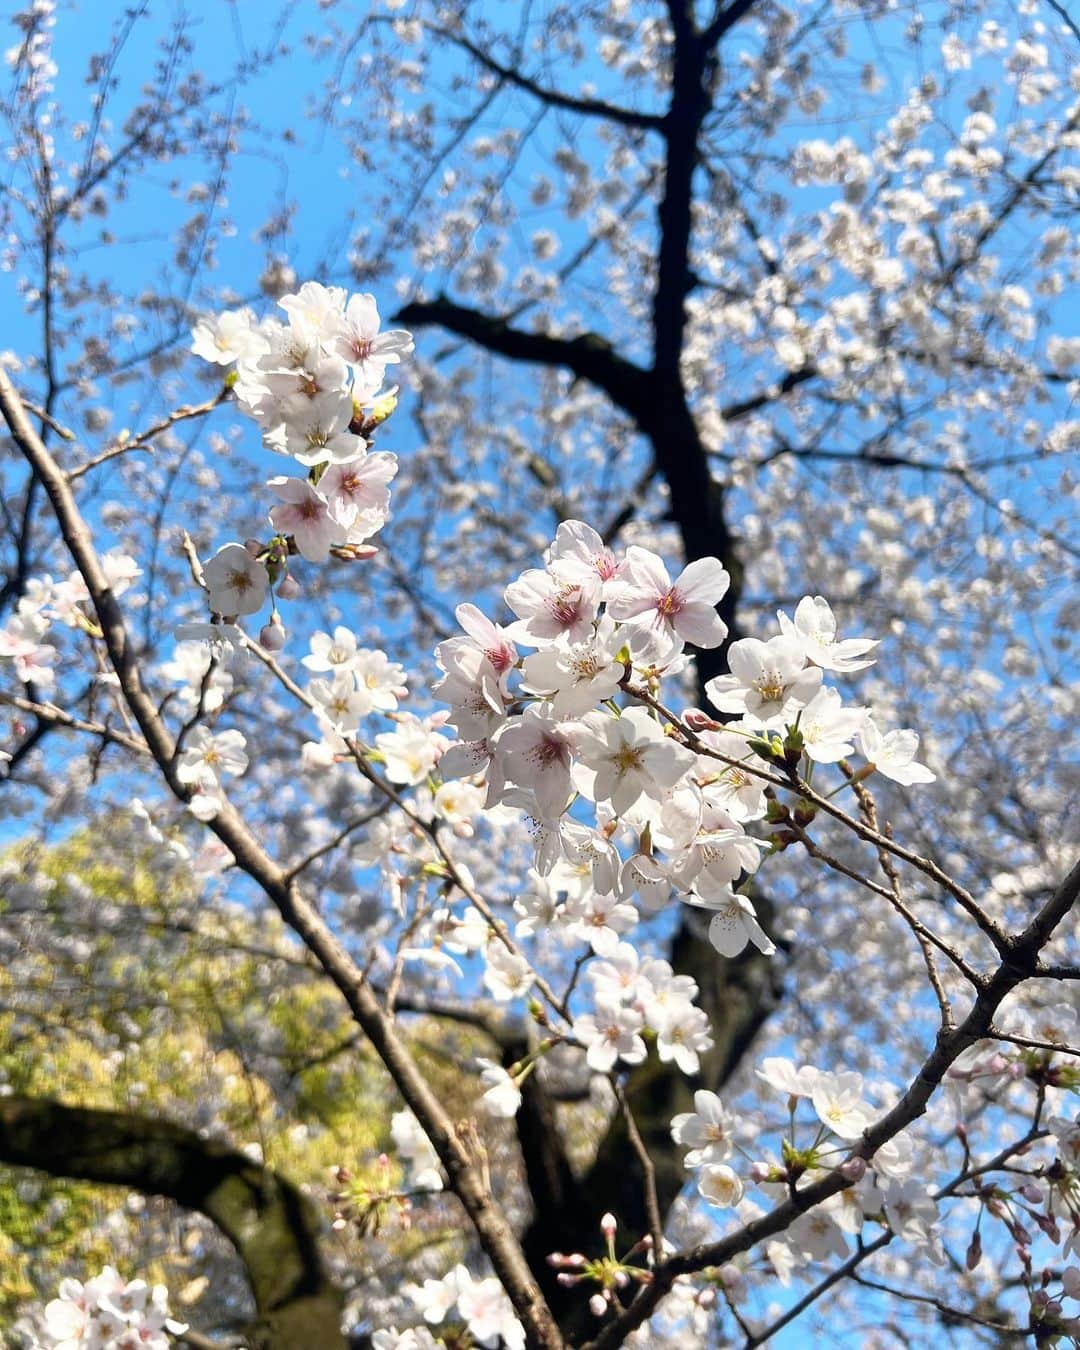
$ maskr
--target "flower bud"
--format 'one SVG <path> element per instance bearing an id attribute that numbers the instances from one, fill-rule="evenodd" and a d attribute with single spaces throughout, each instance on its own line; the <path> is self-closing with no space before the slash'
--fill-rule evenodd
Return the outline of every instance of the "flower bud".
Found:
<path id="1" fill-rule="evenodd" d="M 278 596 L 283 599 L 290 600 L 297 598 L 302 594 L 302 587 L 291 574 L 287 574 L 278 582 L 277 592 Z"/>
<path id="2" fill-rule="evenodd" d="M 617 1226 L 617 1222 L 613 1214 L 609 1212 L 603 1215 L 600 1221 L 601 1231 L 606 1240 L 610 1241 L 614 1240 Z"/>
<path id="3" fill-rule="evenodd" d="M 601 1317 L 605 1314 L 608 1305 L 606 1300 L 602 1294 L 598 1293 L 590 1297 L 589 1302 L 589 1307 L 594 1316 Z"/>
<path id="4" fill-rule="evenodd" d="M 708 730 L 719 730 L 723 726 L 700 709 L 692 708 L 685 711 L 683 715 L 683 721 L 693 732 L 700 732 Z"/>
<path id="5" fill-rule="evenodd" d="M 749 1170 L 749 1175 L 751 1180 L 758 1183 L 764 1182 L 768 1180 L 772 1170 L 769 1164 L 761 1161 L 757 1161 L 752 1164 Z"/>
<path id="6" fill-rule="evenodd" d="M 982 1250 L 981 1237 L 979 1233 L 975 1232 L 968 1247 L 965 1258 L 965 1266 L 968 1271 L 973 1271 L 977 1268 L 981 1261 L 982 1255 Z"/>
<path id="7" fill-rule="evenodd" d="M 251 557 L 257 560 L 263 549 L 261 541 L 255 538 L 247 538 L 244 543 L 244 547 Z"/>
<path id="8" fill-rule="evenodd" d="M 839 1171 L 849 1181 L 856 1182 L 862 1179 L 866 1172 L 867 1168 L 866 1160 L 859 1156 L 854 1156 L 845 1160 L 840 1166 Z"/>
<path id="9" fill-rule="evenodd" d="M 272 621 L 262 627 L 259 636 L 259 643 L 266 651 L 275 652 L 281 650 L 285 643 L 286 634 L 283 626 L 278 622 Z"/>
<path id="10" fill-rule="evenodd" d="M 1032 1204 L 1038 1204 L 1042 1202 L 1043 1196 L 1041 1189 L 1031 1181 L 1023 1185 L 1020 1189 L 1020 1194 Z"/>

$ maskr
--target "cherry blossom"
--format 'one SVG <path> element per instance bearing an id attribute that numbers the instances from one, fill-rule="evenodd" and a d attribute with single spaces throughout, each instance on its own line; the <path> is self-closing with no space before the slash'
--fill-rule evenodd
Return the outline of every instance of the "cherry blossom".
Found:
<path id="1" fill-rule="evenodd" d="M 837 622 L 828 603 L 822 596 L 802 598 L 796 608 L 793 621 L 782 611 L 777 614 L 782 634 L 793 638 L 801 644 L 805 658 L 825 670 L 848 673 L 863 669 L 874 663 L 862 657 L 878 645 L 878 641 L 869 639 L 840 639 L 837 635 Z"/>
<path id="2" fill-rule="evenodd" d="M 645 650 L 662 660 L 680 650 L 683 641 L 707 648 L 720 645 L 728 630 L 714 608 L 728 589 L 731 579 L 717 558 L 703 558 L 689 564 L 673 583 L 661 560 L 655 554 L 636 546 L 627 549 L 626 562 L 608 609 L 614 618 L 625 621 L 633 640 L 646 643 Z"/>
<path id="3" fill-rule="evenodd" d="M 204 565 L 203 574 L 209 593 L 210 606 L 215 612 L 224 616 L 241 616 L 256 613 L 264 604 L 269 588 L 269 582 L 265 567 L 254 559 L 241 544 L 226 544 Z"/>
<path id="4" fill-rule="evenodd" d="M 919 745 L 919 735 L 911 730 L 898 730 L 882 733 L 871 716 L 867 715 L 858 731 L 858 738 L 861 751 L 880 773 L 896 782 L 906 785 L 936 781 L 936 776 L 927 766 L 915 760 Z"/>
<path id="5" fill-rule="evenodd" d="M 752 638 L 741 639 L 730 646 L 728 657 L 732 674 L 716 677 L 708 682 L 706 690 L 713 705 L 722 711 L 744 714 L 763 724 L 775 723 L 809 702 L 821 686 L 821 667 L 807 665 L 801 640 L 788 636 L 778 636 L 765 642 Z"/>
<path id="6" fill-rule="evenodd" d="M 616 718 L 586 721 L 577 746 L 580 762 L 575 771 L 575 785 L 593 801 L 610 802 L 613 812 L 623 815 L 644 796 L 657 802 L 663 793 L 674 786 L 695 764 L 693 752 L 669 739 L 646 709 L 631 706 Z"/>
<path id="7" fill-rule="evenodd" d="M 332 545 L 345 541 L 346 529 L 330 513 L 326 499 L 309 483 L 302 479 L 286 477 L 274 477 L 267 484 L 284 504 L 270 509 L 270 520 L 278 531 L 292 535 L 302 556 L 311 562 L 326 562 Z"/>

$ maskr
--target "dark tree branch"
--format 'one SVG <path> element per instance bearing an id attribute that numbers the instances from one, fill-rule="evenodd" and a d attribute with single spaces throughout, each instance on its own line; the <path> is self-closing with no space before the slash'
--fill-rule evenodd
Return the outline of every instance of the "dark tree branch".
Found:
<path id="1" fill-rule="evenodd" d="M 427 25 L 427 30 L 435 35 L 451 42 L 469 54 L 486 69 L 503 81 L 527 92 L 548 106 L 562 109 L 579 115 L 599 117 L 610 122 L 640 130 L 661 131 L 665 120 L 661 115 L 644 113 L 614 105 L 602 100 L 568 95 L 546 87 L 513 67 L 505 65 L 462 35 L 435 25 Z"/>
<path id="2" fill-rule="evenodd" d="M 328 1349 L 346 1344 L 340 1329 L 342 1297 L 324 1270 L 318 1244 L 319 1220 L 308 1200 L 288 1181 L 230 1147 L 172 1122 L 133 1113 L 76 1107 L 45 1099 L 11 1097 L 0 1100 L 0 1160 L 9 1165 L 32 1168 L 57 1176 L 119 1186 L 167 1198 L 207 1216 L 232 1243 L 245 1267 L 256 1306 L 258 1322 L 251 1330 L 252 1342 L 281 1350 L 302 1350 L 315 1344 Z"/>
<path id="3" fill-rule="evenodd" d="M 484 349 L 512 360 L 565 368 L 604 391 L 615 404 L 640 424 L 649 419 L 651 372 L 618 355 L 606 340 L 591 333 L 572 338 L 530 332 L 514 327 L 502 317 L 488 315 L 441 296 L 431 301 L 412 301 L 394 315 L 393 321 L 419 327 L 436 325 L 473 341 Z"/>

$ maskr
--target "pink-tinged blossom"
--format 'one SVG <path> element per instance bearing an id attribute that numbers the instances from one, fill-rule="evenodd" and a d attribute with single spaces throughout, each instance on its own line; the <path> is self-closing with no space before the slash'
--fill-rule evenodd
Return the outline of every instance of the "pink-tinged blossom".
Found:
<path id="1" fill-rule="evenodd" d="M 498 745 L 505 775 L 511 781 L 533 792 L 543 814 L 550 820 L 562 813 L 572 792 L 571 777 L 572 756 L 579 728 L 553 717 L 550 704 L 532 705 L 500 735 Z"/>
<path id="2" fill-rule="evenodd" d="M 265 566 L 254 559 L 241 544 L 231 543 L 223 546 L 203 568 L 204 579 L 208 589 L 211 609 L 216 613 L 229 617 L 253 614 L 263 607 L 269 590 L 269 581 Z"/>
<path id="3" fill-rule="evenodd" d="M 884 776 L 902 785 L 933 782 L 937 777 L 928 767 L 915 759 L 919 745 L 919 737 L 915 731 L 906 729 L 891 731 L 883 734 L 873 721 L 871 715 L 866 715 L 858 733 L 859 746 L 863 755 Z"/>
<path id="4" fill-rule="evenodd" d="M 505 688 L 507 677 L 516 664 L 518 658 L 515 646 L 508 638 L 504 628 L 488 619 L 475 605 L 464 603 L 455 608 L 455 616 L 468 637 L 479 646 L 497 674 L 501 686 Z"/>
<path id="5" fill-rule="evenodd" d="M 614 815 L 622 816 L 644 796 L 659 801 L 696 763 L 695 753 L 665 735 L 663 729 L 643 707 L 631 707 L 617 717 L 598 715 L 583 725 L 578 746 L 581 763 L 575 766 L 575 784 L 592 800 L 600 802 L 610 801 Z"/>
<path id="6" fill-rule="evenodd" d="M 636 948 L 630 942 L 618 942 L 614 948 L 604 959 L 592 962 L 586 967 L 586 977 L 592 985 L 596 999 L 614 1003 L 635 1002 L 642 983 L 640 973 L 640 958 Z"/>
<path id="7" fill-rule="evenodd" d="M 399 364 L 402 358 L 414 350 L 412 335 L 404 330 L 390 330 L 380 333 L 380 317 L 374 296 L 370 294 L 354 294 L 348 301 L 344 314 L 338 317 L 331 349 L 354 368 L 358 385 L 357 394 L 362 399 L 372 396 L 383 383 L 387 364 Z"/>
<path id="8" fill-rule="evenodd" d="M 735 1118 L 725 1109 L 719 1096 L 707 1090 L 699 1090 L 694 1093 L 694 1111 L 676 1115 L 671 1121 L 671 1133 L 673 1141 L 690 1149 L 683 1161 L 687 1168 L 726 1162 L 733 1150 Z"/>
<path id="9" fill-rule="evenodd" d="M 570 520 L 560 523 L 554 542 L 544 554 L 545 566 L 554 574 L 571 583 L 581 583 L 598 579 L 601 585 L 601 592 L 604 599 L 612 598 L 624 565 L 605 544 L 597 531 L 581 521 Z"/>
<path id="10" fill-rule="evenodd" d="M 469 642 L 447 650 L 450 644 L 444 643 L 439 648 L 439 659 L 446 673 L 432 688 L 432 695 L 451 706 L 449 720 L 464 740 L 491 738 L 506 720 L 505 705 L 496 672 L 484 654 Z"/>
<path id="11" fill-rule="evenodd" d="M 714 608 L 729 588 L 730 577 L 717 558 L 703 558 L 690 562 L 673 584 L 661 558 L 645 549 L 632 545 L 627 551 L 624 569 L 608 604 L 610 616 L 624 622 L 624 627 L 644 643 L 645 651 L 662 659 L 678 652 L 686 641 L 704 649 L 719 646 L 728 630 Z"/>
<path id="12" fill-rule="evenodd" d="M 55 677 L 52 665 L 57 655 L 55 647 L 38 641 L 49 628 L 48 620 L 41 614 L 21 610 L 10 617 L 0 632 L 0 657 L 13 660 L 17 676 L 21 681 L 34 683 L 44 690 L 54 688 Z"/>
<path id="13" fill-rule="evenodd" d="M 584 1014 L 576 1018 L 573 1026 L 575 1038 L 587 1048 L 586 1064 L 595 1072 L 605 1074 L 610 1072 L 618 1060 L 631 1065 L 642 1063 L 646 1057 L 646 1045 L 639 1033 L 644 1025 L 642 1014 L 634 1008 L 598 999 L 595 1014 Z"/>
<path id="14" fill-rule="evenodd" d="M 600 587 L 597 581 L 568 582 L 539 569 L 529 569 L 505 589 L 504 596 L 507 604 L 519 619 L 506 630 L 509 637 L 539 647 L 563 637 L 571 643 L 585 642 L 591 634 L 600 603 Z"/>
<path id="15" fill-rule="evenodd" d="M 487 1350 L 492 1350 L 497 1346 L 505 1346 L 507 1350 L 525 1350 L 525 1332 L 499 1279 L 490 1277 L 478 1281 L 473 1279 L 467 1270 L 460 1266 L 458 1277 L 459 1289 L 457 1303 L 459 1314 L 465 1322 L 474 1341 Z"/>
<path id="16" fill-rule="evenodd" d="M 821 685 L 823 671 L 817 666 L 807 666 L 801 644 L 793 638 L 778 635 L 766 642 L 752 638 L 742 639 L 732 644 L 728 654 L 730 674 L 713 678 L 706 685 L 706 692 L 714 707 L 721 711 L 744 714 L 766 725 L 775 719 L 792 718 L 796 710 L 810 701 Z"/>
<path id="17" fill-rule="evenodd" d="M 326 500 L 331 516 L 349 531 L 349 541 L 358 542 L 379 530 L 389 517 L 390 492 L 388 486 L 398 471 L 397 456 L 386 452 L 373 452 L 344 463 L 331 463 L 319 481 L 319 491 Z"/>
<path id="18" fill-rule="evenodd" d="M 803 738 L 805 750 L 810 759 L 818 763 L 834 763 L 853 752 L 855 736 L 862 726 L 866 715 L 865 708 L 843 708 L 840 694 L 833 688 L 821 688 L 798 714 L 798 729 Z"/>
<path id="19" fill-rule="evenodd" d="M 718 808 L 710 804 L 703 814 L 702 827 L 689 846 L 671 859 L 669 869 L 673 884 L 683 889 L 693 889 L 707 905 L 714 898 L 726 901 L 726 887 L 743 873 L 754 873 L 757 869 L 764 842 L 746 834 L 742 827 Z"/>
<path id="20" fill-rule="evenodd" d="M 567 718 L 579 717 L 615 694 L 625 673 L 624 664 L 615 657 L 625 641 L 612 620 L 604 616 L 599 622 L 595 633 L 582 642 L 558 643 L 546 647 L 527 657 L 522 665 L 526 689 L 550 698 L 557 716 Z"/>
<path id="21" fill-rule="evenodd" d="M 837 635 L 837 624 L 828 602 L 821 596 L 803 598 L 795 609 L 794 622 L 783 612 L 777 612 L 781 633 L 794 639 L 800 644 L 807 660 L 824 669 L 842 673 L 852 673 L 874 664 L 874 659 L 861 659 L 879 644 L 878 640 L 866 639 L 840 639 Z"/>
<path id="22" fill-rule="evenodd" d="M 288 370 L 270 369 L 270 359 L 265 356 L 260 359 L 259 366 L 266 371 L 264 380 L 279 416 L 285 421 L 303 406 L 300 399 L 310 400 L 325 396 L 341 400 L 348 397 L 348 369 L 338 357 L 326 355 L 318 343 L 314 341 L 298 361 L 290 362 Z"/>
<path id="23" fill-rule="evenodd" d="M 272 508 L 269 514 L 271 522 L 277 532 L 293 535 L 300 555 L 310 562 L 325 562 L 329 556 L 330 546 L 344 542 L 346 532 L 342 525 L 331 516 L 325 498 L 304 478 L 276 477 L 266 483 L 284 504 Z"/>
<path id="24" fill-rule="evenodd" d="M 505 785 L 503 770 L 493 743 L 485 738 L 474 741 L 459 741 L 450 745 L 440 760 L 440 773 L 446 778 L 484 777 L 486 789 L 485 809 L 490 809 L 498 804 L 502 798 Z"/>

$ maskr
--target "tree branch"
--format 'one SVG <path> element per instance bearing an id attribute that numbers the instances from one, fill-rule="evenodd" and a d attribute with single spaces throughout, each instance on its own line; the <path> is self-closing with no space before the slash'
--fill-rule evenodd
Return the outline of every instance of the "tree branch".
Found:
<path id="1" fill-rule="evenodd" d="M 527 92 L 547 105 L 585 116 L 596 116 L 623 126 L 642 130 L 661 131 L 665 122 L 661 115 L 636 112 L 599 99 L 571 96 L 546 87 L 514 68 L 503 64 L 462 35 L 436 25 L 425 25 L 428 31 L 452 43 L 467 52 L 485 68 L 501 80 Z"/>
<path id="2" fill-rule="evenodd" d="M 616 354 L 606 340 L 592 333 L 567 338 L 517 329 L 502 317 L 488 315 L 440 296 L 431 301 L 413 301 L 397 312 L 393 321 L 417 327 L 436 325 L 473 341 L 484 349 L 512 360 L 567 368 L 580 378 L 586 379 L 608 394 L 614 404 L 641 424 L 649 418 L 651 374 L 648 370 Z"/>
<path id="3" fill-rule="evenodd" d="M 340 1330 L 342 1295 L 325 1273 L 318 1246 L 319 1220 L 310 1203 L 293 1184 L 229 1146 L 175 1123 L 134 1113 L 77 1107 L 46 1099 L 12 1097 L 0 1099 L 0 1161 L 10 1165 L 33 1168 L 53 1175 L 124 1187 L 169 1198 L 185 1208 L 205 1214 L 233 1244 L 247 1272 L 261 1329 L 273 1329 L 276 1350 L 300 1350 L 315 1343 L 329 1348 L 346 1344 Z"/>

